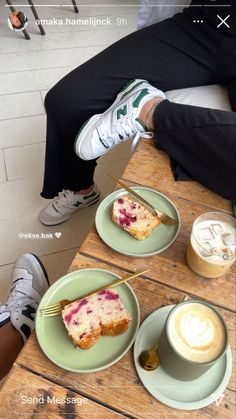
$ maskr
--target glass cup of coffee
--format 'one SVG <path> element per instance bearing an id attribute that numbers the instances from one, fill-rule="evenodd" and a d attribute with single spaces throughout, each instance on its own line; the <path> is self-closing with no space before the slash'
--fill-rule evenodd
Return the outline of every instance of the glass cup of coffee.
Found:
<path id="1" fill-rule="evenodd" d="M 189 245 L 187 249 L 187 263 L 192 270 L 199 275 L 206 278 L 217 278 L 227 272 L 235 260 L 236 244 L 236 220 L 232 217 L 226 214 L 219 212 L 209 212 L 203 214 L 196 219 L 193 225 Z"/>
<path id="2" fill-rule="evenodd" d="M 166 320 L 164 328 L 158 342 L 158 353 L 161 367 L 170 375 L 179 380 L 187 381 L 197 379 L 223 357 L 228 347 L 228 334 L 226 325 L 224 319 L 217 310 L 209 304 L 203 301 L 195 299 L 190 300 L 179 303 L 171 310 Z"/>

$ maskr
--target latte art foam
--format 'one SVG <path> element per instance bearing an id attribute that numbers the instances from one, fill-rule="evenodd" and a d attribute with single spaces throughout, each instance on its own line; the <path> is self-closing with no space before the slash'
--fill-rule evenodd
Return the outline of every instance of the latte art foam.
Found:
<path id="1" fill-rule="evenodd" d="M 173 346 L 178 353 L 185 358 L 194 362 L 210 362 L 217 358 L 222 352 L 225 346 L 226 336 L 224 325 L 221 319 L 214 310 L 204 304 L 198 303 L 188 303 L 183 305 L 174 311 L 170 319 L 169 326 L 170 339 Z"/>

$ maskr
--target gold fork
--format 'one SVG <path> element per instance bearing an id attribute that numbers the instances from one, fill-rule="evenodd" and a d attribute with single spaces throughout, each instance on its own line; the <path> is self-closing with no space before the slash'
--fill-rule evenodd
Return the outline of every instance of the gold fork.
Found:
<path id="1" fill-rule="evenodd" d="M 171 226 L 178 224 L 178 221 L 171 217 L 165 213 L 161 212 L 158 210 L 151 204 L 147 201 L 141 196 L 123 182 L 116 178 L 112 175 L 109 172 L 108 175 L 131 194 L 137 198 L 153 210 L 155 216 L 156 215 L 158 217 L 161 222 L 162 223 L 168 225 L 173 225 Z"/>
<path id="2" fill-rule="evenodd" d="M 137 272 L 118 279 L 110 284 L 103 286 L 85 294 L 73 300 L 71 300 L 65 299 L 53 304 L 51 304 L 46 307 L 42 309 L 40 309 L 40 312 L 43 317 L 48 317 L 60 315 L 65 306 L 75 301 L 77 301 L 81 300 L 86 297 L 91 296 L 99 292 L 113 287 L 136 277 L 145 273 L 149 271 L 149 269 L 145 269 L 147 270 L 139 271 Z"/>

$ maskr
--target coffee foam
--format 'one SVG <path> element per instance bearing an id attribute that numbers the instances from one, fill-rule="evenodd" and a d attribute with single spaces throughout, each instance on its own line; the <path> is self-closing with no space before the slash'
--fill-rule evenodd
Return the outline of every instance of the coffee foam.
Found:
<path id="1" fill-rule="evenodd" d="M 175 310 L 171 316 L 169 323 L 169 334 L 172 345 L 179 354 L 188 360 L 199 363 L 206 362 L 210 362 L 217 358 L 222 352 L 225 346 L 226 336 L 224 325 L 217 313 L 209 307 L 200 303 L 186 303 Z"/>

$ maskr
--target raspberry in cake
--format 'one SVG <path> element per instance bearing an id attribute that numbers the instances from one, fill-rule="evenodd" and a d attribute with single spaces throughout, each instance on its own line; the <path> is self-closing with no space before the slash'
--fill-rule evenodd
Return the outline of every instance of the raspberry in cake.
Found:
<path id="1" fill-rule="evenodd" d="M 160 221 L 158 217 L 153 215 L 147 208 L 138 202 L 133 200 L 133 198 L 129 195 L 125 195 L 116 200 L 113 205 L 112 220 L 115 224 L 126 231 L 138 240 L 142 240 L 151 235 L 153 229 L 159 225 Z"/>
<path id="2" fill-rule="evenodd" d="M 63 321 L 68 332 L 69 336 L 75 345 L 83 349 L 88 349 L 94 345 L 99 340 L 100 336 L 115 336 L 123 333 L 127 330 L 132 317 L 125 308 L 117 291 L 110 289 L 106 289 L 106 290 L 99 292 L 94 295 L 72 303 L 66 306 L 63 311 L 62 314 Z"/>

